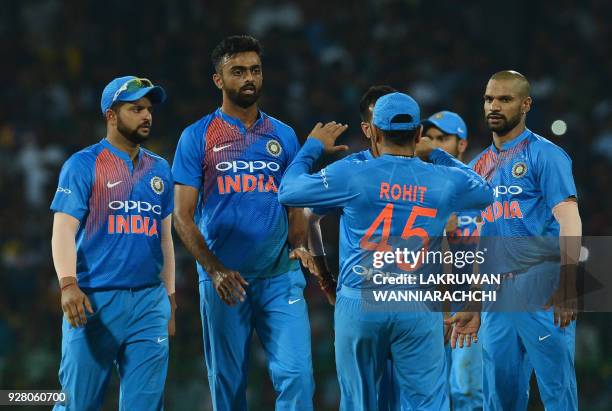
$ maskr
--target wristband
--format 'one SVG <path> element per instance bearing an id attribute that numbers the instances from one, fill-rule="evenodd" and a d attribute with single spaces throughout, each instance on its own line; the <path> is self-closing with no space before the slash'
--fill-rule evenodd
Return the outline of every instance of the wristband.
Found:
<path id="1" fill-rule="evenodd" d="M 63 286 L 62 288 L 61 286 L 61 291 L 63 291 L 69 287 L 76 284 L 76 281 Z"/>

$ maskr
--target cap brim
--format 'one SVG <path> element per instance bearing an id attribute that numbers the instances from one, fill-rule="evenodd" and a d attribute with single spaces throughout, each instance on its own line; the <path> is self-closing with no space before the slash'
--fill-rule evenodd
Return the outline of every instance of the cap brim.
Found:
<path id="1" fill-rule="evenodd" d="M 146 96 L 150 100 L 152 104 L 158 104 L 163 103 L 166 99 L 166 92 L 162 87 L 158 86 L 152 86 L 138 89 L 131 93 L 124 93 L 118 97 L 117 101 L 132 102 L 138 100 L 141 98 Z"/>
<path id="2" fill-rule="evenodd" d="M 450 135 L 455 135 L 460 138 L 464 139 L 465 137 L 458 133 L 456 129 L 449 129 L 446 125 L 441 122 L 436 120 L 427 119 L 421 122 L 424 127 L 433 126 L 437 128 L 443 132 L 444 133 Z"/>
<path id="3" fill-rule="evenodd" d="M 441 130 L 442 131 L 446 134 L 454 134 L 449 130 L 444 128 L 444 126 L 435 120 L 427 119 L 421 122 L 421 124 L 425 127 L 429 126 L 433 126 Z"/>

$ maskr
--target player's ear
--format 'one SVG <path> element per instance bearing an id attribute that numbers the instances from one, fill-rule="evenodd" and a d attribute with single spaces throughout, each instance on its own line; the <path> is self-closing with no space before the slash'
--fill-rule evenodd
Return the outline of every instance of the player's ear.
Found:
<path id="1" fill-rule="evenodd" d="M 414 138 L 415 144 L 418 144 L 420 141 L 423 135 L 423 125 L 421 124 L 418 128 L 415 134 Z"/>
<path id="2" fill-rule="evenodd" d="M 107 109 L 105 114 L 105 118 L 107 122 L 111 122 L 111 124 L 116 124 L 116 118 L 117 116 L 115 112 L 111 109 Z"/>
<path id="3" fill-rule="evenodd" d="M 522 103 L 521 106 L 521 110 L 522 114 L 525 114 L 530 111 L 532 102 L 532 98 L 528 96 L 529 97 L 524 98 Z"/>
<path id="4" fill-rule="evenodd" d="M 212 77 L 214 83 L 216 87 L 220 90 L 222 90 L 223 86 L 223 82 L 222 77 L 219 73 L 215 72 Z"/>
<path id="5" fill-rule="evenodd" d="M 366 122 L 361 122 L 361 127 L 363 134 L 367 137 L 365 138 L 371 139 L 371 130 L 370 123 Z"/>

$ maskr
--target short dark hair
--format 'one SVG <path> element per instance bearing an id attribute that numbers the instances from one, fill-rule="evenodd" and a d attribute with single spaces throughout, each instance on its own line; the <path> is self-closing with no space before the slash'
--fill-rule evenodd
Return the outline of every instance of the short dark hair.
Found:
<path id="1" fill-rule="evenodd" d="M 112 103 L 112 105 L 108 108 L 110 109 L 116 113 L 121 109 L 121 107 L 127 104 L 127 102 L 123 101 L 116 101 Z"/>
<path id="2" fill-rule="evenodd" d="M 123 106 L 128 103 L 127 102 L 121 101 L 116 101 L 108 108 L 111 110 L 115 113 L 118 114 L 122 106 Z M 106 119 L 106 111 L 103 115 L 103 118 Z"/>
<path id="3" fill-rule="evenodd" d="M 368 122 L 371 120 L 370 107 L 373 104 L 381 97 L 388 94 L 398 91 L 392 87 L 388 85 L 376 85 L 370 87 L 363 95 L 360 101 L 359 105 L 360 117 L 363 122 Z"/>
<path id="4" fill-rule="evenodd" d="M 214 48 L 211 54 L 212 63 L 216 71 L 219 72 L 219 68 L 222 61 L 226 56 L 230 57 L 238 53 L 255 51 L 261 59 L 263 53 L 263 49 L 259 41 L 250 35 L 234 35 L 225 38 Z"/>
<path id="5" fill-rule="evenodd" d="M 383 134 L 386 141 L 398 146 L 405 146 L 411 144 L 416 136 L 419 129 L 418 127 L 412 130 L 387 131 L 381 130 Z"/>

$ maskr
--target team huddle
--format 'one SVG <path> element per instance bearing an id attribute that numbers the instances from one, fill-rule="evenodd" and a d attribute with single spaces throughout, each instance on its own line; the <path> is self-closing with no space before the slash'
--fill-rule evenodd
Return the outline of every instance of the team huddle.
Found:
<path id="1" fill-rule="evenodd" d="M 335 360 L 340 393 L 339 410 L 527 410 L 530 377 L 534 371 L 546 410 L 578 410 L 575 364 L 575 274 L 580 246 L 581 226 L 570 158 L 561 148 L 526 128 L 525 121 L 532 104 L 528 79 L 514 71 L 499 71 L 488 80 L 484 94 L 484 116 L 494 142 L 468 164 L 462 162 L 469 140 L 464 120 L 452 111 L 440 111 L 423 120 L 417 100 L 388 86 L 372 86 L 360 100 L 361 129 L 370 147 L 314 171 L 320 157 L 349 149 L 335 142 L 349 126 L 334 122 L 316 124 L 301 148 L 293 128 L 257 108 L 263 82 L 262 46 L 251 36 L 230 36 L 212 51 L 213 81 L 222 94 L 222 106 L 182 130 L 172 165 L 139 145 L 147 141 L 152 125 L 152 107 L 165 102 L 167 92 L 147 79 L 132 76 L 118 77 L 105 86 L 100 103 L 108 133 L 101 141 L 72 155 L 64 164 L 51 208 L 54 213 L 52 246 L 64 313 L 59 380 L 69 400 L 55 406 L 56 410 L 100 410 L 113 368 L 120 374 L 120 410 L 162 410 L 170 341 L 175 332 L 175 273 L 172 225 L 197 264 L 204 356 L 214 411 L 247 410 L 246 393 L 250 343 L 255 330 L 266 354 L 278 410 L 313 410 L 314 384 L 304 270 L 314 275 L 334 310 Z M 465 272 L 500 272 L 504 281 L 494 290 L 501 296 L 531 295 L 538 309 L 510 310 L 479 304 L 438 309 L 425 304 L 383 306 L 372 298 L 375 285 L 363 272 L 372 271 L 374 254 L 417 245 L 424 250 L 476 250 L 485 238 L 557 238 L 556 249 L 543 254 L 524 247 L 511 250 L 514 257 L 461 268 Z M 328 270 L 319 221 L 329 214 L 339 215 L 339 274 L 335 279 Z M 385 261 L 382 273 L 444 272 L 447 266 Z M 491 289 L 491 285 L 471 285 L 471 289 Z M 534 283 L 544 291 L 534 294 Z"/>

